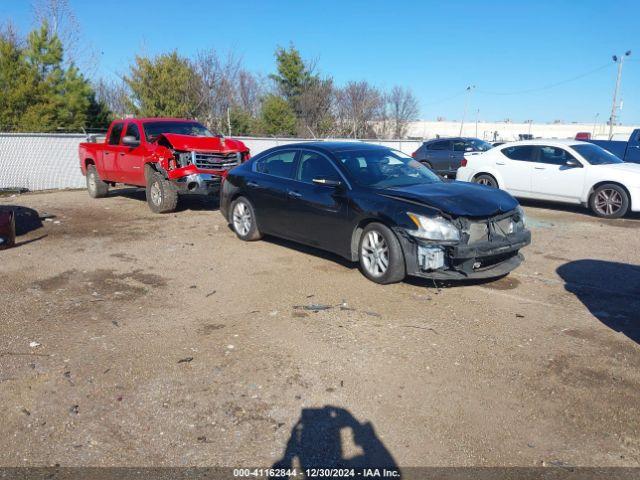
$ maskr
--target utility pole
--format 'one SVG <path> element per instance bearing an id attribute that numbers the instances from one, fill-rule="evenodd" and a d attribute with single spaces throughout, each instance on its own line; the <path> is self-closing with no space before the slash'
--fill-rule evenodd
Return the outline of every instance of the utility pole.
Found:
<path id="1" fill-rule="evenodd" d="M 616 55 L 612 56 L 613 61 L 618 64 L 617 75 L 616 83 L 614 92 L 613 99 L 611 115 L 609 121 L 609 140 L 611 140 L 613 136 L 613 126 L 615 122 L 616 118 L 617 98 L 620 85 L 621 82 L 622 68 L 625 57 L 630 56 L 631 52 L 630 50 L 619 57 Z"/>
<path id="2" fill-rule="evenodd" d="M 467 112 L 469 101 L 472 91 L 475 87 L 475 85 L 471 85 L 466 88 L 467 94 L 466 96 L 464 110 L 462 119 L 460 127 L 460 131 L 459 135 L 462 136 L 463 128 Z"/>
<path id="3" fill-rule="evenodd" d="M 478 138 L 478 129 L 479 111 L 479 107 L 476 111 L 475 131 L 475 137 Z"/>

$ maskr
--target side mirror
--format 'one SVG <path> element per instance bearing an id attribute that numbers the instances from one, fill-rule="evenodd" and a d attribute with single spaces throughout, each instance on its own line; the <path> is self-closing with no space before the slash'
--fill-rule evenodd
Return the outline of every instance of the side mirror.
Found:
<path id="1" fill-rule="evenodd" d="M 465 150 L 465 152 L 471 152 L 475 150 L 471 147 L 466 147 Z"/>
<path id="2" fill-rule="evenodd" d="M 128 135 L 122 138 L 122 143 L 127 146 L 134 147 L 139 145 L 140 141 L 133 136 Z"/>
<path id="3" fill-rule="evenodd" d="M 342 185 L 341 181 L 324 178 L 314 178 L 312 181 L 314 184 L 319 185 L 337 187 Z"/>
<path id="4" fill-rule="evenodd" d="M 572 159 L 568 159 L 565 163 L 565 166 L 571 168 L 582 168 L 583 166 L 580 162 L 575 159 L 571 158 Z"/>

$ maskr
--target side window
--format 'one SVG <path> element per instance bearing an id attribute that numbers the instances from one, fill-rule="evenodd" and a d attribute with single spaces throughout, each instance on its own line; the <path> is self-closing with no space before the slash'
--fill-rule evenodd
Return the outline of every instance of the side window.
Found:
<path id="1" fill-rule="evenodd" d="M 559 165 L 563 165 L 570 159 L 574 158 L 570 153 L 563 149 L 555 147 L 547 146 L 541 146 L 539 149 L 539 153 L 538 162 L 548 164 Z"/>
<path id="2" fill-rule="evenodd" d="M 450 142 L 448 141 L 441 141 L 437 142 L 434 142 L 428 145 L 428 150 L 449 150 L 450 148 Z"/>
<path id="3" fill-rule="evenodd" d="M 114 124 L 110 133 L 108 143 L 110 145 L 117 145 L 119 144 L 121 135 L 124 127 L 124 123 L 118 123 Z"/>
<path id="4" fill-rule="evenodd" d="M 533 161 L 534 146 L 512 146 L 512 147 L 508 147 L 501 150 L 504 155 L 510 159 L 514 160 L 525 161 Z"/>
<path id="5" fill-rule="evenodd" d="M 128 123 L 126 131 L 125 136 L 133 136 L 136 140 L 140 141 L 140 132 L 138 126 L 134 123 Z"/>
<path id="6" fill-rule="evenodd" d="M 326 157 L 316 153 L 311 152 L 307 152 L 302 155 L 298 172 L 297 179 L 303 182 L 312 183 L 313 179 L 320 178 L 339 181 L 342 180 L 335 168 Z"/>
<path id="7" fill-rule="evenodd" d="M 256 162 L 254 167 L 256 172 L 262 173 L 284 178 L 293 178 L 294 172 L 293 170 L 296 153 L 295 151 L 286 151 L 273 153 L 262 158 Z"/>
<path id="8" fill-rule="evenodd" d="M 468 146 L 472 146 L 463 140 L 455 140 L 451 143 L 453 143 L 453 151 L 460 152 L 464 152 L 467 147 Z"/>

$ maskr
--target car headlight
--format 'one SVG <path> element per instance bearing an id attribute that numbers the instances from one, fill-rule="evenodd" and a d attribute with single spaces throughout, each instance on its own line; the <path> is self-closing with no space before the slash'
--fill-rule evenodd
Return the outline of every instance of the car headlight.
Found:
<path id="1" fill-rule="evenodd" d="M 526 228 L 527 224 L 526 217 L 524 210 L 520 205 L 516 209 L 517 215 L 520 219 L 516 222 L 522 225 L 522 228 Z"/>
<path id="2" fill-rule="evenodd" d="M 408 233 L 417 238 L 428 240 L 447 241 L 460 241 L 460 231 L 451 222 L 441 217 L 429 217 L 409 212 L 407 214 L 417 227 L 417 230 L 408 230 Z"/>

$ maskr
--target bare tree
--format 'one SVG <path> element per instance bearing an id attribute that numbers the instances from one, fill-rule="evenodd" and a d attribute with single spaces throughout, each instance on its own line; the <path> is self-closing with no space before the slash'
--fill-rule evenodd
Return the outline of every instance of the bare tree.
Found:
<path id="1" fill-rule="evenodd" d="M 338 91 L 336 108 L 338 120 L 343 133 L 354 138 L 363 138 L 370 135 L 375 135 L 373 122 L 380 117 L 384 103 L 383 97 L 377 88 L 373 87 L 367 81 L 353 82 L 348 82 L 345 87 Z"/>
<path id="2" fill-rule="evenodd" d="M 321 79 L 314 77 L 305 84 L 297 100 L 299 122 L 298 133 L 302 136 L 306 136 L 310 134 L 315 138 L 325 136 L 333 132 L 335 121 L 332 112 L 335 96 L 335 92 L 332 78 Z"/>
<path id="3" fill-rule="evenodd" d="M 32 0 L 32 7 L 35 23 L 40 24 L 46 21 L 51 29 L 51 33 L 58 36 L 64 46 L 65 60 L 69 63 L 74 63 L 80 66 L 84 73 L 91 75 L 95 73 L 98 63 L 98 52 L 83 36 L 80 24 L 68 0 Z"/>
<path id="4" fill-rule="evenodd" d="M 129 92 L 126 84 L 123 79 L 112 81 L 107 81 L 101 78 L 94 86 L 97 101 L 106 105 L 116 118 L 122 118 L 131 113 L 129 107 L 130 103 L 129 98 Z"/>
<path id="5" fill-rule="evenodd" d="M 229 109 L 237 103 L 237 94 L 236 89 L 241 69 L 241 61 L 231 53 L 223 60 L 214 49 L 200 52 L 196 57 L 193 63 L 197 75 L 192 88 L 196 90 L 196 94 L 199 99 L 199 105 L 198 110 L 206 123 L 218 131 L 226 131 L 228 127 L 228 117 Z"/>
<path id="6" fill-rule="evenodd" d="M 386 104 L 387 116 L 391 125 L 393 138 L 402 138 L 406 135 L 408 123 L 417 119 L 419 112 L 418 100 L 410 89 L 396 86 L 385 96 Z"/>
<path id="7" fill-rule="evenodd" d="M 240 108 L 252 116 L 257 116 L 260 110 L 261 98 L 264 92 L 263 79 L 252 73 L 244 69 L 241 69 L 238 74 L 237 83 L 237 101 Z"/>

